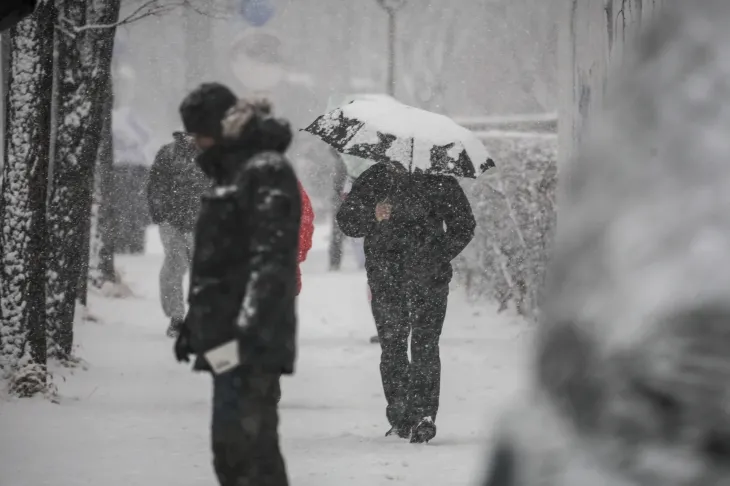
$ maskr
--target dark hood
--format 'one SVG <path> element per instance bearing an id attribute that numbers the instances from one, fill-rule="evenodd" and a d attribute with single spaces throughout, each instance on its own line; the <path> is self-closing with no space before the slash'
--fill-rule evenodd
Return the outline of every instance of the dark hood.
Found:
<path id="1" fill-rule="evenodd" d="M 289 147 L 293 138 L 293 133 L 289 124 L 286 120 L 272 116 L 270 104 L 264 100 L 241 100 L 235 107 L 231 108 L 221 123 L 223 130 L 223 140 L 215 146 L 203 152 L 198 158 L 201 168 L 208 176 L 218 179 L 225 176 L 259 152 L 273 151 L 283 154 Z"/>

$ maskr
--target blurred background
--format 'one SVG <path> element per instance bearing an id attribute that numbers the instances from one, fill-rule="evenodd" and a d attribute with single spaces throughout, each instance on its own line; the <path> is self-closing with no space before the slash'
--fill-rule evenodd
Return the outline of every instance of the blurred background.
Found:
<path id="1" fill-rule="evenodd" d="M 475 299 L 498 301 L 502 307 L 513 303 L 521 314 L 533 315 L 537 298 L 532 281 L 541 276 L 554 223 L 554 189 L 556 180 L 558 80 L 557 52 L 559 23 L 564 7 L 560 2 L 525 0 L 179 0 L 181 5 L 118 27 L 113 61 L 115 111 L 113 116 L 117 207 L 131 208 L 118 218 L 132 226 L 120 232 L 115 250 L 136 253 L 144 246 L 144 189 L 146 170 L 160 146 L 171 141 L 171 133 L 181 128 L 177 106 L 188 91 L 202 82 L 219 80 L 241 95 L 264 94 L 272 98 L 279 115 L 289 118 L 297 131 L 351 94 L 388 93 L 404 103 L 450 116 L 478 133 L 498 164 L 499 171 L 474 183 L 464 182 L 479 222 L 477 239 L 456 263 L 457 278 Z M 345 185 L 342 162 L 324 143 L 299 131 L 288 154 L 312 200 L 318 224 L 331 232 L 330 269 L 337 270 L 348 247 L 332 219 Z M 122 2 L 121 19 L 166 3 L 158 0 L 130 0 Z"/>
<path id="2" fill-rule="evenodd" d="M 388 13 L 378 0 L 210 0 L 139 20 L 118 30 L 115 50 L 115 93 L 118 107 L 129 111 L 149 133 L 148 159 L 180 124 L 177 108 L 186 91 L 203 81 L 222 81 L 242 95 L 263 92 L 273 97 L 278 111 L 300 129 L 326 109 L 329 97 L 336 94 L 386 92 L 389 60 Z M 396 13 L 395 54 L 395 96 L 402 102 L 457 117 L 503 114 L 552 112 L 556 107 L 556 60 L 558 8 L 555 3 L 524 0 L 407 0 Z M 143 0 L 124 1 L 122 15 L 139 7 Z M 295 151 L 307 153 L 298 142 Z"/>

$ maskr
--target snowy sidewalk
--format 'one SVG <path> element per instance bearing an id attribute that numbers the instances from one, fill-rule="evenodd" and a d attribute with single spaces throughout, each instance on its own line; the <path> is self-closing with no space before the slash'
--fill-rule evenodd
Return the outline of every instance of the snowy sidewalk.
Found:
<path id="1" fill-rule="evenodd" d="M 353 270 L 331 275 L 325 272 L 325 251 L 315 248 L 305 268 L 303 293 L 300 299 L 299 356 L 296 375 L 284 379 L 281 409 L 283 446 L 292 486 L 466 485 L 473 484 L 483 470 L 489 431 L 495 412 L 522 381 L 530 332 L 518 321 L 468 306 L 458 293 L 452 297 L 442 340 L 442 394 L 438 436 L 431 444 L 415 446 L 399 439 L 383 437 L 387 427 L 378 368 L 379 346 L 367 343 L 374 330 L 367 302 L 364 274 Z M 88 369 L 54 371 L 62 402 L 56 405 L 41 399 L 23 400 L 0 398 L 0 486 L 211 486 L 216 484 L 210 464 L 208 429 L 210 398 L 209 376 L 191 373 L 186 366 L 175 363 L 157 298 L 157 275 L 161 259 L 160 255 L 118 259 L 136 296 L 120 301 L 93 296 L 89 310 L 101 320 L 77 325 L 78 356 L 88 363 Z"/>

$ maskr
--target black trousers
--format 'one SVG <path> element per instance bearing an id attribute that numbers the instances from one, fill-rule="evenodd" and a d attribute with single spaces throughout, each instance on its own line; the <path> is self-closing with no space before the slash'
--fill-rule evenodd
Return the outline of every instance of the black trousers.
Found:
<path id="1" fill-rule="evenodd" d="M 280 394 L 280 375 L 276 373 L 268 373 L 242 369 L 240 368 L 214 377 L 212 432 L 212 445 L 216 475 L 221 486 L 288 486 L 288 482 L 284 460 L 279 447 L 277 398 Z"/>
<path id="2" fill-rule="evenodd" d="M 384 392 L 387 403 L 386 414 L 391 426 L 404 427 L 412 426 L 426 416 L 435 420 L 439 406 L 441 366 L 439 347 L 439 341 L 446 313 L 450 278 L 406 278 L 402 275 L 369 271 L 369 279 L 372 295 L 372 309 L 382 350 L 380 369 Z M 411 360 L 409 361 L 407 352 L 409 334 L 411 338 Z"/>

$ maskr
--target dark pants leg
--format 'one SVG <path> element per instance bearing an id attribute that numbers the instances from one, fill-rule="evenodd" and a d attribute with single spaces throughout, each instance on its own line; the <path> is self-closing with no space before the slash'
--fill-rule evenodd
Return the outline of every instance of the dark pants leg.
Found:
<path id="1" fill-rule="evenodd" d="M 280 379 L 279 379 L 276 384 L 274 392 L 274 394 L 277 404 L 281 401 L 282 394 L 281 389 L 280 383 L 281 383 Z"/>
<path id="2" fill-rule="evenodd" d="M 402 426 L 407 419 L 407 395 L 409 376 L 409 362 L 407 353 L 408 339 L 410 331 L 408 319 L 405 287 L 395 279 L 391 280 L 380 279 L 376 282 L 371 279 L 372 311 L 381 345 L 381 358 L 380 369 L 384 392 L 387 403 L 386 415 L 391 426 Z"/>
<path id="3" fill-rule="evenodd" d="M 412 330 L 411 341 L 411 358 L 408 397 L 410 423 L 416 423 L 425 417 L 430 417 L 435 421 L 439 406 L 441 369 L 439 342 L 446 314 L 449 289 L 448 283 L 439 282 L 424 286 L 418 283 L 412 283 L 409 287 L 408 294 L 410 326 Z"/>
<path id="4" fill-rule="evenodd" d="M 220 486 L 288 486 L 288 481 L 284 461 L 279 447 L 278 430 L 278 415 L 276 399 L 279 388 L 280 374 L 238 369 L 214 377 L 213 415 L 212 424 L 212 445 L 215 470 Z"/>

